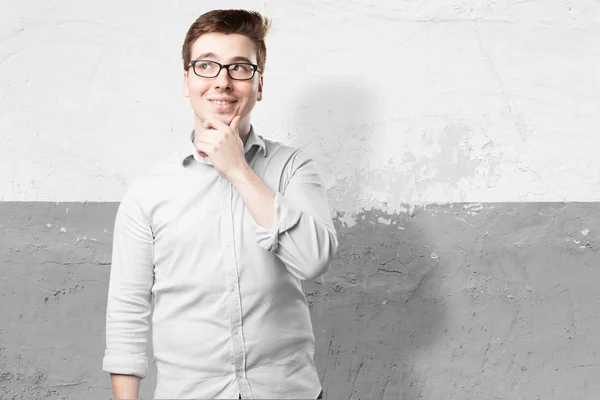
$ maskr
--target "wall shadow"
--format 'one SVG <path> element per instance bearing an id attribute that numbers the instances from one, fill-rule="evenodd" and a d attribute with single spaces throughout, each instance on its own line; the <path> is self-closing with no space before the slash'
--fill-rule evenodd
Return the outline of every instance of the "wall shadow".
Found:
<path id="1" fill-rule="evenodd" d="M 288 130 L 293 145 L 304 148 L 308 153 L 314 157 L 323 173 L 328 189 L 341 180 L 348 182 L 359 182 L 355 177 L 359 173 L 371 140 L 371 134 L 375 117 L 373 96 L 366 88 L 352 81 L 331 81 L 326 84 L 308 85 L 306 90 L 300 94 L 294 106 Z M 335 199 L 330 199 L 335 204 Z"/>
<path id="2" fill-rule="evenodd" d="M 338 254 L 329 271 L 320 279 L 304 283 L 310 307 L 316 341 L 315 360 L 327 399 L 418 399 L 424 385 L 418 357 L 429 348 L 444 328 L 444 305 L 439 292 L 441 267 L 437 258 L 432 258 L 432 245 L 424 235 L 417 214 L 392 214 L 376 209 L 364 210 L 356 215 L 343 214 L 342 209 L 358 209 L 351 203 L 361 189 L 360 174 L 370 147 L 375 119 L 373 97 L 366 88 L 357 86 L 355 82 L 336 82 L 314 86 L 301 97 L 295 110 L 295 144 L 304 147 L 316 158 L 328 184 L 332 209 L 336 214 L 335 223 L 340 243 Z"/>
<path id="3" fill-rule="evenodd" d="M 442 267 L 421 231 L 420 223 L 408 214 L 390 215 L 371 209 L 356 216 L 356 225 L 349 227 L 336 220 L 340 245 L 337 257 L 322 281 L 308 282 L 305 287 L 310 306 L 316 340 L 315 359 L 328 399 L 416 399 L 421 397 L 425 376 L 419 362 L 420 355 L 426 354 L 445 327 L 445 306 L 440 290 Z M 389 224 L 380 222 L 384 218 Z"/>

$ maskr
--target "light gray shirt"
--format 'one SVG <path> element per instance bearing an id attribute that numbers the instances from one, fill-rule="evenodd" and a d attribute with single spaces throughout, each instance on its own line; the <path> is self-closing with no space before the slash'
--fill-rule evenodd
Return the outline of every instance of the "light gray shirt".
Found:
<path id="1" fill-rule="evenodd" d="M 233 185 L 219 174 L 209 162 L 197 155 L 193 143 L 186 142 L 182 152 L 135 181 L 127 190 L 116 214 L 106 320 L 106 349 L 102 369 L 107 372 L 145 377 L 148 366 L 146 354 L 150 315 L 153 297 L 152 329 L 153 346 L 157 369 L 157 383 L 154 398 L 239 398 L 316 398 L 322 388 L 314 362 L 314 336 L 307 302 L 303 290 L 303 280 L 316 278 L 326 272 L 338 245 L 322 178 L 314 160 L 299 150 L 283 168 L 269 165 L 269 159 L 284 146 L 256 135 L 252 128 L 245 146 L 247 162 L 266 183 L 281 180 L 282 192 L 274 186 L 275 227 L 269 231 L 257 224 Z M 257 170 L 255 164 L 266 166 Z"/>

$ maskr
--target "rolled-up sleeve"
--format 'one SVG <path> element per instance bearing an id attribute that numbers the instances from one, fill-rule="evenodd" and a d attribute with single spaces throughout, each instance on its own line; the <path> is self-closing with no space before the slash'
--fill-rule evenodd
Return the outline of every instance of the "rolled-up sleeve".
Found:
<path id="1" fill-rule="evenodd" d="M 283 193 L 276 192 L 274 203 L 274 229 L 268 230 L 255 223 L 257 242 L 262 248 L 275 254 L 282 260 L 292 274 L 301 280 L 313 279 L 325 273 L 334 257 L 337 250 L 338 242 L 335 229 L 331 217 L 328 201 L 327 194 L 320 171 L 314 159 L 310 158 L 299 152 L 285 167 L 282 178 L 285 184 Z"/>
<path id="2" fill-rule="evenodd" d="M 129 189 L 119 206 L 115 221 L 106 318 L 106 347 L 102 370 L 109 373 L 134 375 L 145 378 L 148 367 L 148 360 L 146 354 L 149 326 L 149 316 L 151 308 L 151 290 L 153 282 L 153 238 L 151 228 L 139 205 Z"/>

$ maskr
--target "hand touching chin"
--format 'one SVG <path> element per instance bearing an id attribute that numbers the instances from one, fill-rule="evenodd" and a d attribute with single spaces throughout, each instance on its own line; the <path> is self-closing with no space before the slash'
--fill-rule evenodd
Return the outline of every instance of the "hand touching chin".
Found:
<path id="1" fill-rule="evenodd" d="M 211 117 L 219 120 L 227 125 L 230 125 L 236 115 L 235 113 L 223 113 L 225 114 L 214 113 Z"/>

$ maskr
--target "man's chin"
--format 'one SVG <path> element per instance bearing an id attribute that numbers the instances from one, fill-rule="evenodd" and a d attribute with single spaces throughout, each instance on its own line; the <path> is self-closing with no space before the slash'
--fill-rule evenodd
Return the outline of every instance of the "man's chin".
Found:
<path id="1" fill-rule="evenodd" d="M 232 114 L 228 113 L 226 114 L 214 114 L 210 116 L 212 118 L 220 120 L 220 121 L 226 123 L 224 124 L 230 125 L 231 122 L 235 116 L 235 114 Z"/>

